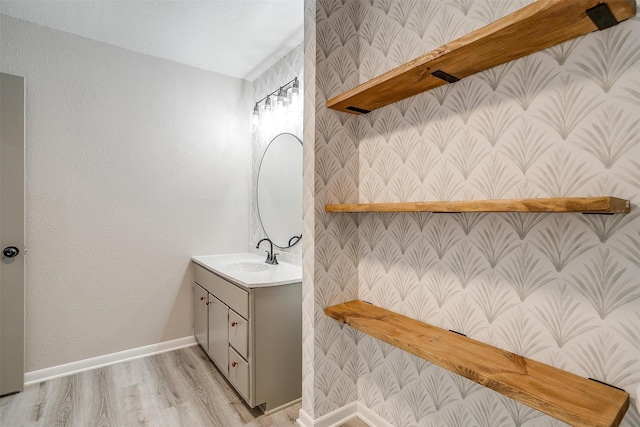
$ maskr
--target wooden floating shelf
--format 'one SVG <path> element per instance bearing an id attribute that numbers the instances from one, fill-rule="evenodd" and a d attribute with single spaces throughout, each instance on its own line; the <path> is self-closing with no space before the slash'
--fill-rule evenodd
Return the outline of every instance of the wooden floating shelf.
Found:
<path id="1" fill-rule="evenodd" d="M 593 427 L 598 426 L 618 426 L 629 406 L 629 395 L 625 391 L 594 381 L 567 372 L 440 328 L 432 326 L 361 301 L 357 300 L 325 308 L 325 314 L 356 329 L 482 385 L 573 426 Z"/>
<path id="2" fill-rule="evenodd" d="M 515 199 L 491 200 L 461 201 L 406 202 L 397 203 L 345 204 L 329 204 L 324 207 L 327 212 L 359 213 L 368 212 L 425 212 L 448 213 L 471 212 L 517 212 L 580 213 L 630 213 L 630 201 L 614 197 L 604 196 L 601 197 L 549 198 Z"/>
<path id="3" fill-rule="evenodd" d="M 607 28 L 634 16 L 636 12 L 636 0 L 538 0 L 538 1 L 377 77 L 327 101 L 327 108 L 358 114 L 373 110 L 445 84 L 454 82 L 465 77 L 597 30 Z"/>

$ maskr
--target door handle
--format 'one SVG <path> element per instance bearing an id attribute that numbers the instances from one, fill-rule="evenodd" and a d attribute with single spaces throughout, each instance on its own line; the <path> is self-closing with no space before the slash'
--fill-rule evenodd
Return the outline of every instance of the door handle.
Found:
<path id="1" fill-rule="evenodd" d="M 18 248 L 14 246 L 8 246 L 3 249 L 3 256 L 7 257 L 8 258 L 12 258 L 16 257 L 19 253 L 20 252 Z"/>

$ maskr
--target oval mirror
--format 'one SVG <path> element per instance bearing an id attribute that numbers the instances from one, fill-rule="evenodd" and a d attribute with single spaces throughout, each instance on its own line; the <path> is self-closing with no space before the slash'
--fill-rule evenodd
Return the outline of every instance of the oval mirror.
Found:
<path id="1" fill-rule="evenodd" d="M 293 246 L 301 239 L 302 227 L 302 180 L 303 176 L 302 167 L 303 158 L 302 141 L 290 133 L 284 133 L 276 136 L 269 144 L 264 153 L 260 164 L 257 181 L 257 201 L 258 213 L 262 227 L 266 235 L 276 247 L 285 248 Z"/>

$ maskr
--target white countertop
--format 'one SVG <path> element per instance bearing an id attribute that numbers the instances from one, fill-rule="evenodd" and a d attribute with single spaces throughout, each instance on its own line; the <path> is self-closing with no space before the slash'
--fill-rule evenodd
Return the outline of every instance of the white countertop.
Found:
<path id="1" fill-rule="evenodd" d="M 193 256 L 192 261 L 206 269 L 232 282 L 244 287 L 249 288 L 265 287 L 283 285 L 295 283 L 302 281 L 302 271 L 301 267 L 285 262 L 281 262 L 277 265 L 265 264 L 265 257 L 250 253 L 237 253 L 235 254 L 201 256 Z"/>

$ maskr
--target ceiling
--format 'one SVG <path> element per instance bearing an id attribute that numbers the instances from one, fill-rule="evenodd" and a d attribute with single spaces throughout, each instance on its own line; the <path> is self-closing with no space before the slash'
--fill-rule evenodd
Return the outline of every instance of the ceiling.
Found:
<path id="1" fill-rule="evenodd" d="M 279 59 L 303 41 L 303 0 L 210 0 L 206 1 L 186 0 L 83 0 L 79 1 L 55 0 L 42 1 L 26 0 L 0 0 L 0 13 L 123 48 L 231 76 L 249 80 L 255 79 Z"/>

